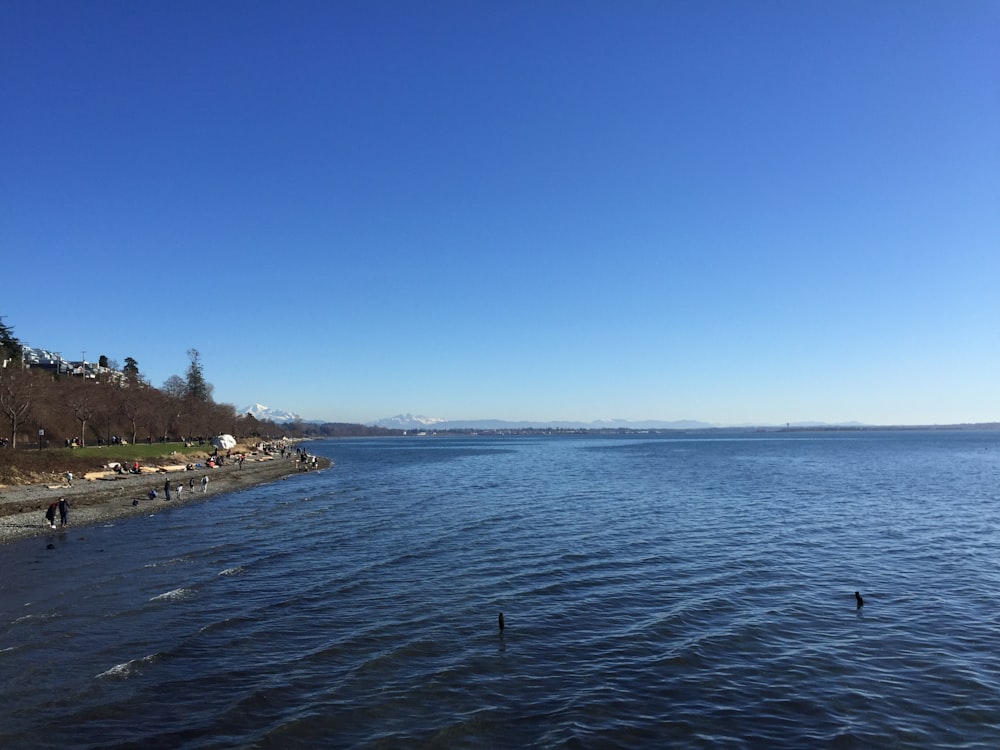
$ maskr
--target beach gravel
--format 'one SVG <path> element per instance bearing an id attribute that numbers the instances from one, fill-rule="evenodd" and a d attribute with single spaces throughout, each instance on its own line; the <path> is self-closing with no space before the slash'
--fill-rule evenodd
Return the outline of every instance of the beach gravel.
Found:
<path id="1" fill-rule="evenodd" d="M 56 520 L 57 529 L 53 530 L 44 517 L 48 505 L 65 497 L 70 507 L 68 528 L 90 525 L 135 515 L 146 515 L 191 502 L 206 501 L 223 494 L 274 481 L 301 470 L 299 464 L 293 457 L 263 457 L 247 458 L 242 468 L 234 461 L 220 467 L 189 470 L 149 470 L 137 475 L 109 475 L 87 480 L 77 480 L 72 483 L 18 485 L 0 486 L 0 545 L 24 538 L 57 533 L 59 526 L 58 513 Z M 164 482 L 169 477 L 174 488 L 170 502 L 164 499 Z M 330 460 L 320 458 L 318 462 L 319 470 L 330 466 Z M 207 492 L 202 492 L 201 480 L 206 474 L 209 478 Z M 151 501 L 148 496 L 151 489 L 155 489 L 159 496 Z M 178 499 L 176 487 L 184 483 L 184 488 Z M 192 477 L 196 480 L 194 488 L 188 488 L 188 482 Z"/>

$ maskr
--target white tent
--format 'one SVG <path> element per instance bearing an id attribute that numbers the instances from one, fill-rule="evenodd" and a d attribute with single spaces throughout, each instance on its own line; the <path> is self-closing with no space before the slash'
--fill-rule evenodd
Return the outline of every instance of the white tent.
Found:
<path id="1" fill-rule="evenodd" d="M 211 445 L 222 450 L 228 450 L 236 446 L 237 442 L 233 436 L 228 434 L 224 434 L 211 438 Z"/>

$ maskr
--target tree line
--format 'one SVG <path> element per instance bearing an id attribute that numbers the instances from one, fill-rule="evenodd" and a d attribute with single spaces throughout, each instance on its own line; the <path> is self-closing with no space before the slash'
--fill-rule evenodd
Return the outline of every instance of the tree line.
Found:
<path id="1" fill-rule="evenodd" d="M 24 366 L 22 359 L 23 345 L 0 317 L 0 426 L 0 445 L 29 447 L 60 446 L 72 443 L 81 445 L 190 440 L 228 433 L 240 438 L 318 437 L 348 434 L 387 434 L 391 431 L 357 425 L 283 425 L 258 420 L 250 414 L 239 414 L 233 405 L 216 403 L 213 398 L 213 386 L 206 380 L 199 352 L 195 348 L 188 351 L 189 364 L 184 377 L 174 374 L 159 388 L 154 387 L 142 376 L 136 359 L 128 357 L 120 370 L 103 355 L 94 377 L 69 375 L 61 371 Z"/>

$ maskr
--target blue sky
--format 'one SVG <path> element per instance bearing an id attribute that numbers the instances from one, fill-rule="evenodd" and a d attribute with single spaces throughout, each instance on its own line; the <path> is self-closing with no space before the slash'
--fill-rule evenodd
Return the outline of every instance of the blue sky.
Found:
<path id="1" fill-rule="evenodd" d="M 0 5 L 0 314 L 24 342 L 75 357 L 134 358 L 154 385 L 186 370 L 186 350 L 197 347 L 217 400 L 241 407 L 256 401 L 318 419 L 364 422 L 406 411 L 450 419 L 694 419 L 727 425 L 809 420 L 907 424 L 1000 421 L 1000 2 L 568 2 L 65 2 L 8 0 Z"/>

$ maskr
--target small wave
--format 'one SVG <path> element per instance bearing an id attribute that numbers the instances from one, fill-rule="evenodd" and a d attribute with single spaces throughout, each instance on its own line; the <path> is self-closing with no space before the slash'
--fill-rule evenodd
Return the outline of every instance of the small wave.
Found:
<path id="1" fill-rule="evenodd" d="M 192 589 L 183 587 L 180 587 L 153 597 L 148 601 L 155 601 L 176 600 L 184 598 L 188 596 L 192 593 Z"/>
<path id="2" fill-rule="evenodd" d="M 18 624 L 31 621 L 40 620 L 48 620 L 57 617 L 57 615 L 53 613 L 44 613 L 40 614 L 32 614 L 24 615 L 14 620 L 12 624 Z"/>
<path id="3" fill-rule="evenodd" d="M 211 634 L 221 630 L 231 631 L 234 630 L 239 630 L 242 625 L 250 623 L 256 624 L 258 622 L 256 618 L 250 617 L 230 617 L 208 623 L 199 629 L 199 634 Z"/>
<path id="4" fill-rule="evenodd" d="M 96 679 L 109 678 L 126 679 L 132 676 L 142 674 L 140 667 L 146 664 L 152 663 L 158 656 L 154 654 L 119 664 L 95 676 Z"/>
<path id="5" fill-rule="evenodd" d="M 245 568 L 242 566 L 237 566 L 225 569 L 218 573 L 219 576 L 230 576 L 237 575 L 241 574 L 245 572 Z"/>

